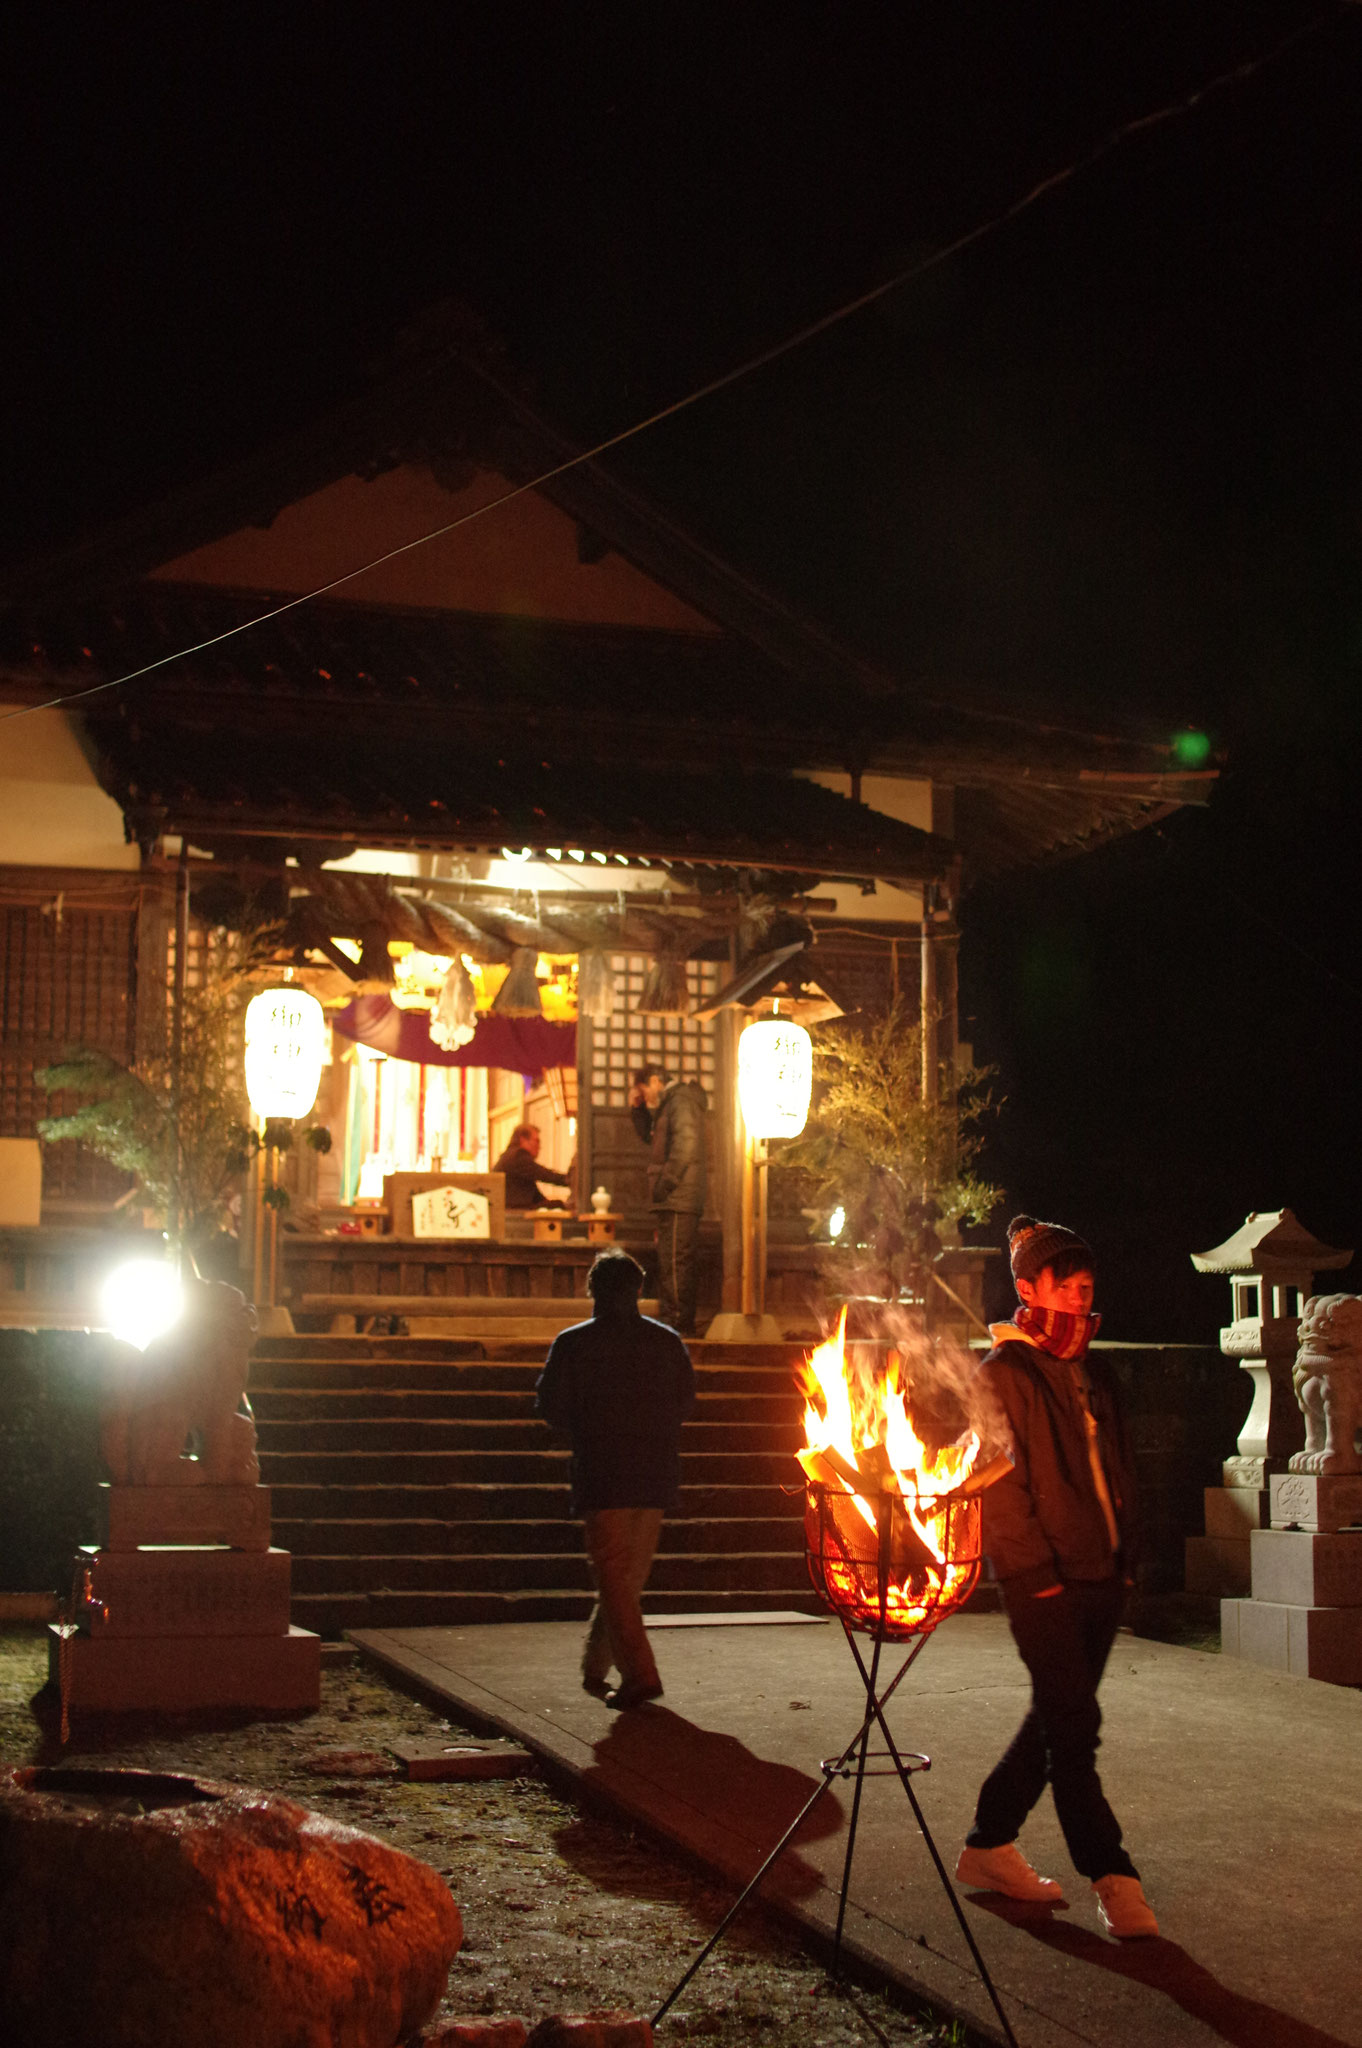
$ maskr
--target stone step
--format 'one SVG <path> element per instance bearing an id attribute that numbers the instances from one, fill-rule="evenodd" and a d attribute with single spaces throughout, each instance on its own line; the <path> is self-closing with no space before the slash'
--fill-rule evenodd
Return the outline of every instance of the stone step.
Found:
<path id="1" fill-rule="evenodd" d="M 303 1595 L 294 1599 L 294 1624 L 331 1639 L 349 1629 L 471 1625 L 503 1621 L 586 1620 L 594 1604 L 591 1594 L 573 1591 L 525 1590 L 470 1590 L 466 1592 L 402 1592 Z M 824 1611 L 808 1583 L 799 1593 L 735 1588 L 722 1591 L 680 1590 L 654 1595 L 650 1588 L 644 1597 L 644 1615 L 792 1610 L 811 1614 Z"/>
<path id="2" fill-rule="evenodd" d="M 464 1448 L 451 1450 L 299 1451 L 280 1453 L 262 1445 L 260 1456 L 261 1480 L 272 1488 L 308 1484 L 331 1486 L 359 1485 L 418 1486 L 471 1484 L 504 1485 L 566 1483 L 569 1455 L 566 1449 L 484 1450 Z M 681 1483 L 729 1486 L 790 1486 L 799 1476 L 799 1466 L 789 1453 L 755 1450 L 736 1453 L 682 1451 Z"/>
<path id="3" fill-rule="evenodd" d="M 446 1555 L 295 1556 L 292 1561 L 294 1606 L 300 1594 L 382 1592 L 435 1592 L 548 1590 L 590 1592 L 592 1583 L 586 1556 L 580 1549 L 574 1554 L 490 1553 L 453 1559 Z M 799 1590 L 809 1583 L 802 1553 L 729 1553 L 716 1554 L 658 1553 L 648 1581 L 649 1596 L 688 1588 L 722 1593 L 738 1586 L 753 1590 Z"/>
<path id="4" fill-rule="evenodd" d="M 476 1456 L 558 1450 L 560 1443 L 539 1418 L 530 1415 L 510 1420 L 434 1417 L 332 1419 L 324 1416 L 302 1421 L 261 1420 L 257 1431 L 261 1453 L 278 1457 L 324 1453 L 359 1454 L 471 1453 Z M 700 1456 L 721 1453 L 786 1453 L 793 1464 L 794 1451 L 805 1441 L 801 1425 L 779 1418 L 764 1422 L 689 1420 L 682 1428 L 682 1455 Z"/>
<path id="5" fill-rule="evenodd" d="M 297 1557 L 433 1555 L 464 1557 L 490 1553 L 577 1554 L 583 1549 L 581 1521 L 565 1514 L 557 1519 L 517 1520 L 320 1519 L 315 1521 L 274 1517 L 273 1542 Z M 802 1518 L 748 1517 L 688 1519 L 669 1517 L 664 1523 L 659 1548 L 662 1553 L 708 1550 L 725 1555 L 750 1551 L 791 1553 L 804 1551 Z"/>
<path id="6" fill-rule="evenodd" d="M 473 1482 L 406 1485 L 386 1483 L 299 1483 L 285 1478 L 273 1485 L 272 1504 L 276 1532 L 283 1523 L 310 1524 L 332 1520 L 442 1521 L 451 1524 L 493 1524 L 497 1520 L 571 1520 L 565 1458 L 556 1469 L 562 1475 L 548 1482 L 494 1483 L 481 1477 Z M 803 1495 L 788 1493 L 778 1484 L 683 1485 L 676 1514 L 679 1519 L 788 1519 L 802 1526 Z"/>
<path id="7" fill-rule="evenodd" d="M 300 1335 L 257 1339 L 252 1356 L 252 1369 L 288 1365 L 302 1360 L 353 1363 L 364 1361 L 426 1363 L 443 1360 L 493 1358 L 506 1362 L 542 1363 L 545 1348 L 534 1339 L 498 1339 L 490 1333 L 476 1338 Z M 762 1345 L 712 1343 L 697 1338 L 686 1345 L 697 1368 L 710 1365 L 792 1375 L 807 1357 L 809 1347 L 799 1342 Z"/>
<path id="8" fill-rule="evenodd" d="M 354 1389 L 506 1391 L 533 1391 L 544 1364 L 542 1348 L 525 1362 L 494 1357 L 446 1358 L 432 1345 L 430 1356 L 413 1361 L 380 1357 L 349 1360 L 305 1357 L 276 1361 L 262 1358 L 258 1348 L 251 1361 L 249 1387 L 253 1400 L 258 1393 L 273 1392 Z M 694 1363 L 699 1396 L 713 1393 L 768 1395 L 801 1401 L 794 1373 L 786 1368 L 766 1369 L 727 1361 L 722 1356 Z"/>
<path id="9" fill-rule="evenodd" d="M 533 1386 L 516 1389 L 470 1389 L 462 1385 L 443 1389 L 355 1388 L 316 1387 L 303 1390 L 251 1389 L 251 1401 L 258 1425 L 294 1424 L 311 1429 L 323 1422 L 358 1422 L 442 1420 L 536 1422 Z M 761 1426 L 801 1428 L 802 1407 L 793 1392 L 730 1393 L 700 1388 L 695 1421 L 714 1423 L 741 1423 Z"/>

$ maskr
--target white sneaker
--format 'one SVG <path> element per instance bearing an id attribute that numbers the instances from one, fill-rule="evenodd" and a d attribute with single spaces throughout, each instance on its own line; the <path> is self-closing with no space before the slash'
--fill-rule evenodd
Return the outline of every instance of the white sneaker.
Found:
<path id="1" fill-rule="evenodd" d="M 1157 1920 L 1145 1898 L 1138 1877 L 1110 1874 L 1097 1880 L 1092 1888 L 1097 1897 L 1099 1913 L 1107 1932 L 1119 1939 L 1126 1939 L 1157 1936 L 1159 1932 Z"/>
<path id="2" fill-rule="evenodd" d="M 1058 1882 L 1038 1874 L 1013 1842 L 988 1849 L 967 1847 L 962 1850 L 955 1871 L 956 1880 L 976 1888 L 994 1891 L 1020 1901 L 1050 1905 L 1064 1904 L 1062 1888 Z"/>

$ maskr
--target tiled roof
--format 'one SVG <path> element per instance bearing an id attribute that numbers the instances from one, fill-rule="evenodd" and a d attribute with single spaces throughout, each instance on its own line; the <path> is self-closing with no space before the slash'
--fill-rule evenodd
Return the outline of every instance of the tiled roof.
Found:
<path id="1" fill-rule="evenodd" d="M 702 772 L 605 764 L 580 755 L 544 755 L 508 741 L 499 755 L 445 733 L 437 739 L 389 729 L 378 716 L 364 732 L 320 721 L 313 730 L 243 728 L 230 723 L 174 727 L 161 720 L 111 722 L 99 729 L 101 780 L 148 838 L 165 829 L 215 841 L 225 836 L 278 841 L 282 850 L 321 842 L 393 847 L 572 848 L 685 863 L 737 863 L 803 874 L 842 873 L 904 880 L 943 874 L 952 853 L 946 843 L 806 781 L 769 772 L 717 768 Z"/>

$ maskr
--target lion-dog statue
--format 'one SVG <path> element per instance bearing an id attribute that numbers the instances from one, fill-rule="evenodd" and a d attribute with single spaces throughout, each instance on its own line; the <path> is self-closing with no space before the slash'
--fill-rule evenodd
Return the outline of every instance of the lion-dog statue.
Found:
<path id="1" fill-rule="evenodd" d="M 256 1324 L 256 1313 L 239 1289 L 222 1282 L 193 1278 L 185 1282 L 186 1310 L 174 1327 L 122 1361 L 101 1425 L 101 1451 L 113 1483 L 138 1486 L 255 1485 L 259 1479 L 255 1424 L 245 1390 Z"/>
<path id="2" fill-rule="evenodd" d="M 1290 1471 L 1314 1474 L 1356 1473 L 1362 1471 L 1362 1454 L 1358 1447 L 1358 1433 L 1362 1426 L 1362 1297 L 1346 1294 L 1313 1296 L 1306 1302 L 1300 1321 L 1298 1350 L 1293 1369 L 1293 1387 L 1306 1424 L 1306 1446 L 1289 1459 Z"/>

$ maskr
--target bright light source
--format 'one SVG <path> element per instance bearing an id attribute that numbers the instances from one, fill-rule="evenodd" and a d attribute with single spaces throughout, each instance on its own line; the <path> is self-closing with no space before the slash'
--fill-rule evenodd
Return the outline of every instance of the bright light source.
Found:
<path id="1" fill-rule="evenodd" d="M 841 1235 L 846 1223 L 846 1213 L 843 1205 L 839 1205 L 830 1212 L 828 1219 L 828 1228 L 830 1239 L 836 1241 Z"/>
<path id="2" fill-rule="evenodd" d="M 812 1078 L 812 1046 L 807 1030 L 783 1017 L 750 1024 L 738 1040 L 738 1087 L 743 1116 L 750 1135 L 755 1139 L 796 1137 L 804 1128 L 810 1103 Z"/>
<path id="3" fill-rule="evenodd" d="M 245 1023 L 245 1079 L 252 1109 L 263 1119 L 305 1117 L 316 1100 L 325 1049 L 325 1022 L 320 1002 L 298 987 L 271 988 L 258 994 L 247 1007 Z"/>
<path id="4" fill-rule="evenodd" d="M 184 1300 L 180 1279 L 173 1266 L 162 1260 L 143 1258 L 128 1261 L 109 1272 L 101 1291 L 101 1303 L 108 1328 L 115 1336 L 141 1349 L 174 1326 L 183 1312 Z"/>
<path id="5" fill-rule="evenodd" d="M 1190 726 L 1175 734 L 1171 741 L 1171 750 L 1179 766 L 1190 771 L 1204 767 L 1212 751 L 1210 738 L 1205 732 Z"/>

